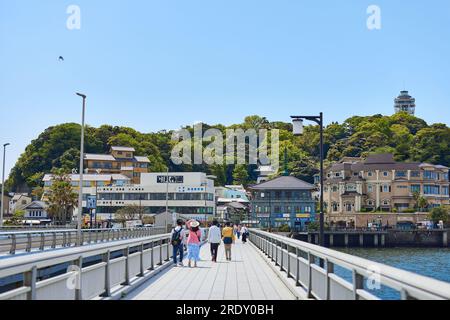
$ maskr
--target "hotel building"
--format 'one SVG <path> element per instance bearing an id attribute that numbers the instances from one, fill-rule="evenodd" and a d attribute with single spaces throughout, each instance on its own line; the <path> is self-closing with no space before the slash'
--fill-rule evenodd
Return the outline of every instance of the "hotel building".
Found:
<path id="1" fill-rule="evenodd" d="M 120 174 L 126 176 L 130 179 L 132 184 L 140 184 L 141 180 L 141 174 L 149 172 L 149 167 L 150 161 L 147 157 L 135 156 L 135 148 L 116 146 L 112 146 L 109 154 L 106 155 L 102 154 L 85 154 L 84 159 L 85 172 L 93 174 L 97 173 L 106 174 Z"/>
<path id="2" fill-rule="evenodd" d="M 426 163 L 403 163 L 394 161 L 393 154 L 370 155 L 367 159 L 353 158 L 345 158 L 327 168 L 324 185 L 324 199 L 327 213 L 338 220 L 340 215 L 364 212 L 381 211 L 399 213 L 413 210 L 416 204 L 414 198 L 416 192 L 427 199 L 429 208 L 450 204 L 449 199 L 449 168 L 441 165 L 434 165 Z"/>

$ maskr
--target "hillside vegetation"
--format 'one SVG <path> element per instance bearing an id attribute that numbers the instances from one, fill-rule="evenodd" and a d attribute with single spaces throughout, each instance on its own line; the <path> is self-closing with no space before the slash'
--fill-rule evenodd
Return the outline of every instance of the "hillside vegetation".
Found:
<path id="1" fill-rule="evenodd" d="M 364 156 L 370 153 L 393 153 L 397 161 L 419 161 L 450 166 L 450 128 L 443 124 L 428 125 L 424 120 L 402 113 L 389 116 L 376 115 L 364 117 L 354 116 L 341 123 L 333 123 L 327 126 L 325 132 L 325 151 L 327 162 L 337 161 L 344 156 Z M 244 166 L 240 165 L 187 165 L 175 166 L 170 160 L 170 153 L 174 142 L 171 141 L 172 132 L 141 133 L 131 128 L 105 125 L 98 128 L 86 127 L 86 153 L 107 153 L 111 145 L 118 145 L 134 147 L 137 155 L 149 156 L 151 162 L 150 171 L 165 171 L 168 165 L 171 171 L 203 171 L 217 176 L 217 185 L 236 182 L 247 184 L 255 181 L 257 176 L 255 165 Z M 41 180 L 44 174 L 49 172 L 54 168 L 62 168 L 69 171 L 79 166 L 80 125 L 73 123 L 67 123 L 48 128 L 29 144 L 15 165 L 7 183 L 8 189 L 12 191 L 24 191 L 41 185 Z M 288 168 L 291 174 L 308 181 L 312 180 L 312 175 L 318 172 L 319 148 L 319 127 L 313 125 L 305 127 L 304 136 L 296 137 L 291 133 L 292 127 L 290 123 L 276 122 L 257 116 L 249 116 L 241 123 L 227 127 L 222 125 L 203 125 L 204 132 L 211 127 L 219 129 L 223 132 L 228 128 L 280 129 L 280 161 L 282 170 L 284 150 L 287 149 Z M 185 127 L 192 131 L 192 126 Z"/>

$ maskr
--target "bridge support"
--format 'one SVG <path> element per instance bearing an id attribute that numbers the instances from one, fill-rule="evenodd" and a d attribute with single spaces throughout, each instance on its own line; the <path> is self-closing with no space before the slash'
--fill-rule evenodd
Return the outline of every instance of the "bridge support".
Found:
<path id="1" fill-rule="evenodd" d="M 329 246 L 332 247 L 334 246 L 334 236 L 333 234 L 329 234 Z"/>
<path id="2" fill-rule="evenodd" d="M 364 236 L 365 235 L 361 234 L 359 236 L 359 244 L 362 248 L 364 245 Z"/>
<path id="3" fill-rule="evenodd" d="M 382 234 L 381 237 L 381 246 L 384 247 L 385 247 L 385 234 Z"/>
<path id="4" fill-rule="evenodd" d="M 346 234 L 344 236 L 344 242 L 346 247 L 348 247 L 349 243 L 349 236 L 350 235 Z"/>
<path id="5" fill-rule="evenodd" d="M 377 247 L 378 247 L 378 242 L 379 238 L 378 240 L 378 234 L 375 234 L 374 237 L 374 246 Z"/>

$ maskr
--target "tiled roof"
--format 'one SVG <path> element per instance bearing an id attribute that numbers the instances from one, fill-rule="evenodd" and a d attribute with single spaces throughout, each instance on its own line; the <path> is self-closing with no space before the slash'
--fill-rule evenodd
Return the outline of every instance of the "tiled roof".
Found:
<path id="1" fill-rule="evenodd" d="M 150 161 L 147 157 L 139 156 L 135 156 L 134 158 L 137 162 L 150 163 Z"/>
<path id="2" fill-rule="evenodd" d="M 117 160 L 111 155 L 97 154 L 85 154 L 84 159 L 87 160 L 91 160 L 108 161 L 113 161 Z"/>
<path id="3" fill-rule="evenodd" d="M 292 176 L 281 176 L 276 178 L 260 184 L 251 186 L 250 189 L 257 190 L 278 190 L 276 189 L 283 190 L 310 190 L 315 189 L 315 186 Z"/>
<path id="4" fill-rule="evenodd" d="M 130 152 L 135 152 L 135 149 L 131 147 L 116 146 L 112 146 L 111 149 L 111 150 L 115 151 Z"/>

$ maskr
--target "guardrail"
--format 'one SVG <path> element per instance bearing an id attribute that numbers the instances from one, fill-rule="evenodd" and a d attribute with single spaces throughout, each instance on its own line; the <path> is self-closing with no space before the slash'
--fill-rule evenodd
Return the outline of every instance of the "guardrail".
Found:
<path id="1" fill-rule="evenodd" d="M 48 230 L 16 231 L 0 231 L 0 254 L 6 254 L 13 255 L 19 252 L 30 252 L 34 250 L 41 251 L 58 248 L 69 248 L 77 245 L 77 229 L 50 229 Z M 81 234 L 83 246 L 108 241 L 129 239 L 138 238 L 154 235 L 166 233 L 167 230 L 163 227 L 154 227 L 150 228 L 118 229 L 83 229 Z"/>
<path id="2" fill-rule="evenodd" d="M 41 253 L 34 255 L 19 256 L 4 260 L 0 264 L 0 279 L 17 277 L 16 288 L 10 288 L 0 294 L 0 300 L 73 300 L 92 299 L 98 297 L 111 297 L 116 290 L 118 286 L 128 286 L 134 277 L 144 277 L 146 273 L 164 264 L 171 256 L 169 248 L 170 244 L 170 234 L 163 234 L 150 237 L 95 245 Z M 56 275 L 45 276 L 45 271 L 55 268 Z"/>
<path id="3" fill-rule="evenodd" d="M 388 287 L 398 292 L 402 300 L 437 300 L 450 299 L 450 284 L 430 278 L 354 256 L 304 242 L 258 230 L 251 229 L 249 239 L 252 243 L 272 260 L 272 261 L 287 277 L 292 279 L 297 289 L 303 290 L 307 298 L 325 300 L 380 300 L 367 287 L 367 281 L 378 281 L 380 285 Z M 351 272 L 353 280 L 349 281 L 335 273 L 335 267 L 340 267 Z"/>

